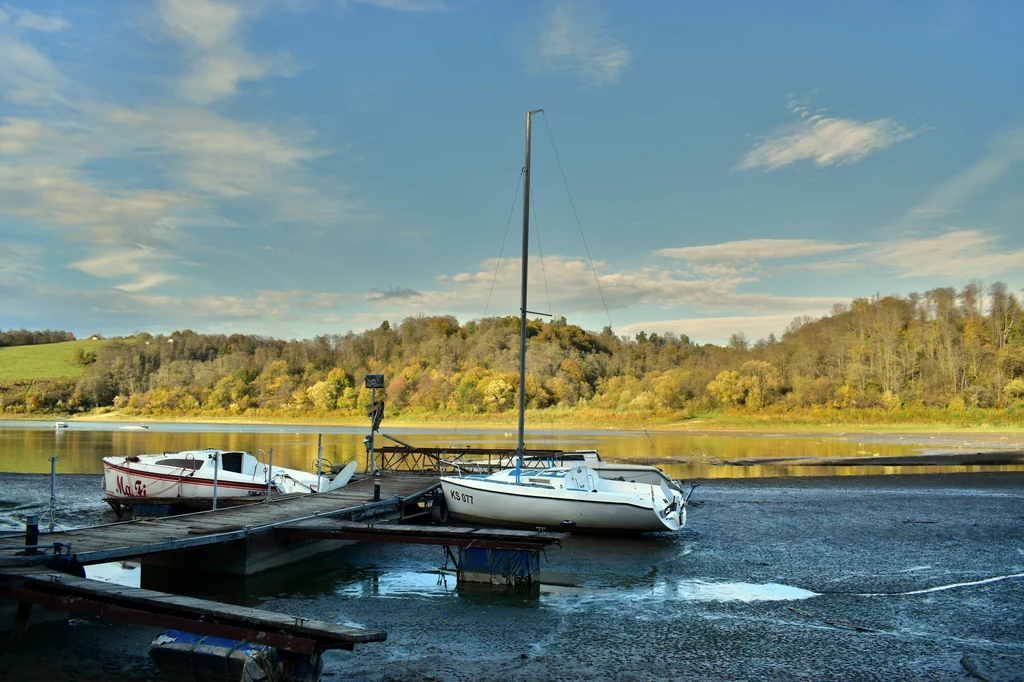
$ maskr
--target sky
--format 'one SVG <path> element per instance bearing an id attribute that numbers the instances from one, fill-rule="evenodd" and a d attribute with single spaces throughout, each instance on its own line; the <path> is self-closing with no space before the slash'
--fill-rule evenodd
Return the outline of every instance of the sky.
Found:
<path id="1" fill-rule="evenodd" d="M 83 336 L 173 332 L 242 333 L 292 339 L 361 331 L 419 315 L 454 315 L 461 321 L 519 313 L 524 112 L 544 108 L 533 120 L 530 308 L 596 331 L 685 334 L 696 342 L 722 343 L 739 331 L 752 341 L 783 332 L 795 317 L 820 317 L 853 299 L 1001 281 L 1020 296 L 1024 277 L 1024 6 L 1015 0 L 830 3 L 812 2 L 509 2 L 478 0 L 113 0 L 0 2 L 0 328 L 65 329 Z"/>

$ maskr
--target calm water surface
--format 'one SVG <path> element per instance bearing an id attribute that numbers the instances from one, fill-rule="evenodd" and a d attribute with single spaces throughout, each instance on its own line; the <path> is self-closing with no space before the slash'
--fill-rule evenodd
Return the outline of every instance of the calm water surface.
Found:
<path id="1" fill-rule="evenodd" d="M 265 461 L 272 448 L 275 464 L 310 471 L 317 456 L 317 435 L 322 435 L 324 458 L 336 464 L 356 459 L 362 468 L 366 456 L 363 441 L 368 431 L 359 427 L 288 425 L 179 424 L 150 424 L 144 429 L 133 423 L 71 422 L 68 429 L 54 429 L 52 422 L 0 421 L 0 471 L 12 473 L 48 473 L 50 456 L 58 456 L 57 473 L 102 474 L 101 459 L 106 456 L 124 456 L 205 448 L 238 449 L 255 453 Z M 929 437 L 916 435 L 917 443 L 897 434 L 885 436 L 759 435 L 700 435 L 672 432 L 594 431 L 549 431 L 528 433 L 528 448 L 596 449 L 608 461 L 643 461 L 657 464 L 674 477 L 685 479 L 706 478 L 755 478 L 769 476 L 871 475 L 905 473 L 950 473 L 1021 470 L 1020 466 L 828 466 L 797 464 L 732 465 L 730 460 L 769 459 L 788 457 L 811 458 L 908 456 L 944 448 L 919 444 Z M 513 445 L 515 433 L 492 430 L 448 427 L 443 429 L 385 428 L 384 432 L 416 445 L 485 447 Z M 377 444 L 395 444 L 378 436 Z"/>

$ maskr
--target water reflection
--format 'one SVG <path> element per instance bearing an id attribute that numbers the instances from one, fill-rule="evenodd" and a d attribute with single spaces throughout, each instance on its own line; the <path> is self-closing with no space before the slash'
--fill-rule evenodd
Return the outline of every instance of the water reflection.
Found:
<path id="1" fill-rule="evenodd" d="M 646 434 L 626 431 L 598 432 L 534 431 L 528 435 L 528 448 L 597 449 L 607 461 L 638 461 L 655 463 L 676 479 L 695 479 L 992 472 L 1024 470 L 1021 464 L 899 465 L 846 465 L 773 462 L 738 465 L 728 463 L 733 460 L 768 460 L 787 458 L 899 457 L 921 454 L 926 447 L 905 442 L 878 442 L 879 436 L 870 436 L 871 443 L 858 442 L 869 437 L 806 435 L 701 435 L 667 432 Z M 257 453 L 265 462 L 272 447 L 275 464 L 310 471 L 317 456 L 317 432 L 323 433 L 324 458 L 338 465 L 354 459 L 362 465 L 365 455 L 363 441 L 366 431 L 358 427 L 207 424 L 150 424 L 150 429 L 122 430 L 117 423 L 72 422 L 69 429 L 54 429 L 51 422 L 0 422 L 0 472 L 47 473 L 51 456 L 59 456 L 58 473 L 101 474 L 101 458 L 205 448 L 238 449 Z M 508 447 L 514 436 L 494 430 L 389 428 L 389 433 L 420 446 Z M 909 437 L 893 434 L 891 438 L 899 441 Z M 389 442 L 381 436 L 377 443 Z"/>

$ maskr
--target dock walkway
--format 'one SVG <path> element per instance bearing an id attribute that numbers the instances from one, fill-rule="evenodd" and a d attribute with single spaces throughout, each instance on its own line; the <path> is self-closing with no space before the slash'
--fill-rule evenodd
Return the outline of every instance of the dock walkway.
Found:
<path id="1" fill-rule="evenodd" d="M 39 534 L 39 545 L 51 547 L 58 543 L 82 565 L 110 562 L 170 551 L 224 543 L 251 537 L 291 523 L 315 518 L 343 518 L 353 521 L 399 513 L 402 507 L 430 495 L 439 486 L 436 476 L 386 473 L 380 477 L 380 501 L 373 501 L 374 483 L 372 477 L 355 481 L 336 491 L 317 494 L 281 495 L 260 503 L 163 518 L 134 520 L 73 530 Z M 0 569 L 9 566 L 23 566 L 41 561 L 40 557 L 15 557 L 5 553 L 0 558 Z"/>

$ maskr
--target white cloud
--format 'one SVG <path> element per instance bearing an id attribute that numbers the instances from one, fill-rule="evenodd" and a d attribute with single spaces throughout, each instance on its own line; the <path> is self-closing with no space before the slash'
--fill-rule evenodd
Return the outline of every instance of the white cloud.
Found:
<path id="1" fill-rule="evenodd" d="M 759 138 L 738 167 L 744 169 L 762 167 L 771 170 L 803 161 L 812 161 L 819 166 L 841 165 L 860 161 L 871 153 L 885 149 L 898 142 L 914 137 L 917 133 L 888 118 L 865 122 L 850 119 L 826 117 L 823 112 L 811 113 L 807 108 L 791 103 L 790 110 L 800 118 L 797 122 L 780 128 L 767 137 Z"/>
<path id="2" fill-rule="evenodd" d="M 102 279 L 128 280 L 114 286 L 115 289 L 130 293 L 144 290 L 175 279 L 179 276 L 159 270 L 158 263 L 168 257 L 160 254 L 152 247 L 142 246 L 136 248 L 126 249 L 107 249 L 94 256 L 71 263 L 67 266 Z"/>
<path id="3" fill-rule="evenodd" d="M 836 273 L 868 268 L 880 268 L 901 278 L 955 275 L 960 278 L 983 277 L 1024 267 L 1024 249 L 1006 249 L 997 235 L 980 230 L 955 229 L 938 235 L 906 235 L 886 241 L 847 243 L 800 239 L 774 239 L 745 240 L 705 246 L 657 250 L 654 254 L 689 261 L 691 271 L 698 279 L 725 282 L 752 282 L 767 271 L 760 263 L 767 260 L 841 253 L 843 258 L 780 265 L 770 269 L 775 273 L 788 273 L 800 271 Z M 747 305 L 757 300 L 752 298 L 737 299 L 734 294 L 728 294 L 734 301 L 745 301 Z"/>
<path id="4" fill-rule="evenodd" d="M 273 334 L 279 338 L 296 337 L 294 328 L 312 321 L 335 326 L 340 332 L 352 327 L 344 323 L 355 316 L 341 314 L 344 306 L 354 296 L 295 290 L 286 291 L 264 290 L 242 295 L 222 294 L 169 295 L 145 292 L 125 285 L 111 290 L 76 292 L 52 290 L 45 292 L 50 298 L 64 300 L 73 297 L 79 304 L 108 317 L 108 325 L 117 324 L 117 320 L 123 320 L 128 330 L 140 328 L 140 323 L 150 330 L 191 328 L 208 332 Z"/>
<path id="5" fill-rule="evenodd" d="M 575 2 L 560 2 L 554 6 L 544 22 L 538 44 L 532 47 L 528 53 L 529 68 L 533 72 L 542 72 L 575 77 L 590 86 L 601 86 L 618 83 L 631 60 L 631 54 L 624 42 L 608 33 L 604 20 L 587 4 Z"/>
<path id="6" fill-rule="evenodd" d="M 165 32 L 180 43 L 191 69 L 181 82 L 182 93 L 196 102 L 207 103 L 235 93 L 241 81 L 259 80 L 268 76 L 289 76 L 294 74 L 295 67 L 286 51 L 272 55 L 257 55 L 246 49 L 240 34 L 246 19 L 261 12 L 265 3 L 241 3 L 218 0 L 159 0 L 158 10 Z"/>
<path id="7" fill-rule="evenodd" d="M 259 195 L 265 196 L 289 182 L 288 174 L 300 171 L 302 163 L 320 155 L 305 145 L 313 133 L 293 131 L 290 137 L 281 136 L 264 125 L 227 119 L 204 109 L 150 108 L 136 111 L 121 109 L 107 113 L 106 118 L 111 126 L 107 138 L 107 144 L 126 146 L 125 152 L 172 154 L 176 161 L 174 171 L 178 179 L 194 190 L 229 198 Z"/>
<path id="8" fill-rule="evenodd" d="M 0 4 L 0 25 L 8 23 L 17 27 L 45 32 L 56 32 L 70 27 L 70 23 L 57 14 L 43 15 L 21 8 L 6 4 Z"/>
<path id="9" fill-rule="evenodd" d="M 5 155 L 11 156 L 24 154 L 34 147 L 42 138 L 53 134 L 41 121 L 30 119 L 7 117 L 0 120 L 0 156 Z"/>
<path id="10" fill-rule="evenodd" d="M 94 241 L 108 243 L 121 241 L 127 236 L 133 236 L 165 215 L 174 206 L 188 203 L 187 199 L 169 192 L 156 190 L 106 191 L 91 182 L 79 171 L 59 166 L 20 166 L 0 165 L 0 213 L 30 218 L 45 226 L 86 229 L 85 236 Z"/>
<path id="11" fill-rule="evenodd" d="M 759 280 L 733 270 L 717 273 L 684 272 L 651 267 L 599 275 L 600 293 L 595 283 L 588 261 L 554 255 L 545 257 L 546 283 L 538 262 L 531 265 L 530 310 L 570 317 L 603 312 L 606 304 L 610 311 L 633 309 L 645 306 L 668 308 L 687 306 L 701 310 L 729 310 L 759 312 L 788 310 L 819 306 L 826 310 L 839 299 L 829 297 L 782 297 L 760 292 L 741 292 L 739 287 Z M 429 314 L 454 313 L 473 316 L 513 314 L 518 308 L 520 262 L 517 258 L 502 261 L 495 278 L 494 261 L 485 261 L 479 271 L 440 277 L 436 289 L 417 288 L 417 297 L 402 301 L 407 314 Z M 376 298 L 370 303 L 393 306 L 395 301 Z M 597 263 L 598 270 L 605 270 L 606 264 Z M 495 291 L 491 295 L 492 278 Z"/>
<path id="12" fill-rule="evenodd" d="M 774 334 L 779 339 L 793 319 L 800 316 L 821 317 L 830 313 L 831 306 L 823 305 L 818 307 L 802 308 L 793 308 L 787 312 L 778 314 L 723 317 L 694 317 L 664 320 L 655 320 L 633 323 L 619 327 L 615 330 L 621 334 L 632 336 L 640 332 L 664 334 L 670 332 L 676 334 L 686 334 L 694 343 L 712 343 L 723 344 L 735 333 L 741 332 L 753 341 Z"/>
<path id="13" fill-rule="evenodd" d="M 48 57 L 31 45 L 12 36 L 0 31 L 0 95 L 16 104 L 35 104 L 53 98 L 59 86 L 63 84 L 62 78 Z"/>
<path id="14" fill-rule="evenodd" d="M 862 244 L 830 242 L 808 239 L 751 239 L 703 246 L 660 249 L 652 252 L 656 255 L 698 263 L 717 262 L 729 262 L 799 257 L 844 251 L 857 248 Z"/>
<path id="15" fill-rule="evenodd" d="M 869 261 L 874 261 L 895 271 L 899 277 L 938 277 L 947 278 L 954 274 L 958 280 L 974 277 L 987 277 L 1024 268 L 1024 249 L 1008 249 L 1000 245 L 998 237 L 980 230 L 966 230 L 962 229 L 931 237 L 905 237 L 883 243 L 868 250 L 864 257 Z"/>

